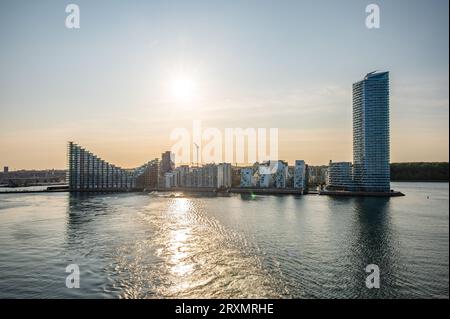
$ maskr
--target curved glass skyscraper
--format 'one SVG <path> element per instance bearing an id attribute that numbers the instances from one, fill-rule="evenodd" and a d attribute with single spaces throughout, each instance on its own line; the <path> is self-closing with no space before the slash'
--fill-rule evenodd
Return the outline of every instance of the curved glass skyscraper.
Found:
<path id="1" fill-rule="evenodd" d="M 373 72 L 366 75 L 363 80 L 353 84 L 353 179 L 356 190 L 372 192 L 386 192 L 390 191 L 390 167 L 389 100 L 389 72 Z"/>

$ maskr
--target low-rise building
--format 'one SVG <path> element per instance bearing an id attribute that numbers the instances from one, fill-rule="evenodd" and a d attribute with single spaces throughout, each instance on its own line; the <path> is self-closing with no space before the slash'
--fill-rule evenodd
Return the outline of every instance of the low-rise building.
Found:
<path id="1" fill-rule="evenodd" d="M 334 162 L 330 161 L 328 168 L 328 176 L 327 189 L 334 190 L 352 190 L 353 186 L 352 173 L 352 162 Z"/>
<path id="2" fill-rule="evenodd" d="M 271 188 L 273 185 L 273 173 L 271 165 L 270 167 L 270 162 L 263 162 L 265 163 L 258 164 L 258 180 L 257 182 L 260 188 Z"/>
<path id="3" fill-rule="evenodd" d="M 253 187 L 253 169 L 251 168 L 242 168 L 240 172 L 241 172 L 241 178 L 240 187 Z"/>
<path id="4" fill-rule="evenodd" d="M 276 162 L 276 171 L 274 175 L 274 184 L 275 188 L 286 188 L 287 175 L 288 171 L 288 163 L 280 160 Z"/>

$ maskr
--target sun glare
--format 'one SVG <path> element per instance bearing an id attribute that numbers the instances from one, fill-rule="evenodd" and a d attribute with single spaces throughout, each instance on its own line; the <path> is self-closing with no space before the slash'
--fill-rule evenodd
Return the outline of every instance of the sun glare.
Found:
<path id="1" fill-rule="evenodd" d="M 171 87 L 171 94 L 177 101 L 182 102 L 189 102 L 195 97 L 196 91 L 195 83 L 193 79 L 183 75 L 184 76 L 178 76 L 173 79 L 172 78 Z"/>

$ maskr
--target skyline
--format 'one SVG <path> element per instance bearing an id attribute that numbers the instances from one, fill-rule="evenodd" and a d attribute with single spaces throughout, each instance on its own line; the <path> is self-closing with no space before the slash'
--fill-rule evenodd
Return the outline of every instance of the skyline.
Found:
<path id="1" fill-rule="evenodd" d="M 113 1 L 92 3 L 77 0 L 81 10 L 81 29 L 69 30 L 64 27 L 64 4 L 51 1 L 36 4 L 17 1 L 0 3 L 0 42 L 5 49 L 0 52 L 0 165 L 18 169 L 66 168 L 65 144 L 69 140 L 75 140 L 107 160 L 125 168 L 136 167 L 170 149 L 169 133 L 176 127 L 190 128 L 193 119 L 201 119 L 206 127 L 279 127 L 279 157 L 291 163 L 300 158 L 313 165 L 325 165 L 330 161 L 352 161 L 352 122 L 351 85 L 372 70 L 388 70 L 391 76 L 391 162 L 448 161 L 448 2 L 436 1 L 427 4 L 414 1 L 378 2 L 381 9 L 381 29 L 369 30 L 364 25 L 366 2 L 354 1 L 339 3 L 286 2 L 286 6 L 276 6 L 270 1 L 239 3 L 239 11 L 233 4 L 198 2 L 188 4 L 155 2 L 151 3 L 136 2 L 131 5 Z"/>

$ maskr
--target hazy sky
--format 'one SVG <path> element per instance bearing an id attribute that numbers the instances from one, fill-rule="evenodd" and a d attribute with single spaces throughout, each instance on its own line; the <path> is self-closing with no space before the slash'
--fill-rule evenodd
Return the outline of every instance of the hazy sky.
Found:
<path id="1" fill-rule="evenodd" d="M 447 0 L 335 1 L 282 1 L 243 0 L 201 1 L 34 1 L 0 0 L 0 166 L 9 165 L 10 169 L 31 168 L 64 168 L 66 164 L 66 141 L 73 140 L 109 161 L 124 167 L 135 167 L 157 156 L 172 145 L 168 135 L 176 126 L 191 129 L 193 119 L 203 120 L 203 127 L 231 128 L 238 127 L 278 127 L 280 134 L 279 147 L 280 157 L 289 161 L 304 159 L 311 164 L 325 164 L 331 159 L 352 161 L 351 85 L 373 69 L 391 71 L 391 161 L 448 161 L 449 125 L 449 24 Z M 381 29 L 369 29 L 365 27 L 366 5 L 375 2 L 381 8 Z M 77 3 L 81 11 L 81 29 L 67 29 L 65 8 L 68 3 Z M 181 88 L 175 89 L 181 79 Z"/>

